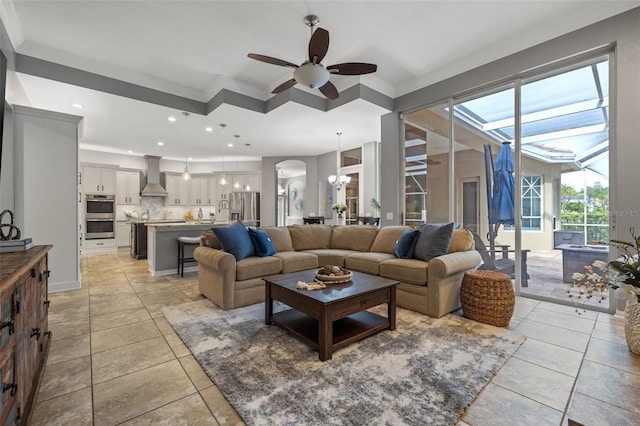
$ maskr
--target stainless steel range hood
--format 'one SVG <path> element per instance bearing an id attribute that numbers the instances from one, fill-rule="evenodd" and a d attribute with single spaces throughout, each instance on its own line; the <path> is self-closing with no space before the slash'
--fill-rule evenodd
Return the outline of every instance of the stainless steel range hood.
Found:
<path id="1" fill-rule="evenodd" d="M 167 191 L 160 185 L 160 177 L 159 164 L 161 157 L 157 156 L 145 155 L 147 166 L 147 182 L 140 195 L 148 197 L 167 197 Z"/>

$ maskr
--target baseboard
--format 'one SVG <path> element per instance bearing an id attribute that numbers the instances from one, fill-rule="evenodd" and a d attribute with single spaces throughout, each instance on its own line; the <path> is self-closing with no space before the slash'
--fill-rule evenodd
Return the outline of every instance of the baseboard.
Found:
<path id="1" fill-rule="evenodd" d="M 149 271 L 153 276 L 157 276 L 174 275 L 178 274 L 178 269 L 176 268 L 177 269 L 162 270 L 156 271 L 149 269 Z M 190 272 L 197 272 L 198 270 L 198 266 L 192 266 L 188 267 L 185 267 L 184 270 L 185 273 Z"/>
<path id="2" fill-rule="evenodd" d="M 71 281 L 73 282 L 51 283 L 48 284 L 48 292 L 53 293 L 72 290 L 80 289 L 81 285 L 80 281 Z"/>

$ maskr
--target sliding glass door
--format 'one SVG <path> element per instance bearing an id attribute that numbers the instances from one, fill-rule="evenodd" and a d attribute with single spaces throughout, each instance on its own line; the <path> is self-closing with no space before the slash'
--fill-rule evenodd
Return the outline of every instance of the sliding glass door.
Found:
<path id="1" fill-rule="evenodd" d="M 609 222 L 609 63 L 608 54 L 579 62 L 531 74 L 506 85 L 410 113 L 405 115 L 405 211 L 407 224 L 453 221 L 472 230 L 477 236 L 477 245 L 486 249 L 485 267 L 490 268 L 510 265 L 511 269 L 502 270 L 512 275 L 516 291 L 523 295 L 566 304 L 574 303 L 609 310 L 608 294 L 594 296 L 587 301 L 574 286 L 589 273 L 604 274 L 597 266 L 608 260 Z M 510 260 L 496 262 L 504 257 Z"/>

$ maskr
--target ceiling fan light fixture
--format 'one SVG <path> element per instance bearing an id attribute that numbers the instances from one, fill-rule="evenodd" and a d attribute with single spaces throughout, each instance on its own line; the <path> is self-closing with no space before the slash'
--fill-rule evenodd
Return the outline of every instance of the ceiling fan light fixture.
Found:
<path id="1" fill-rule="evenodd" d="M 330 76 L 330 72 L 324 68 L 321 64 L 314 64 L 307 61 L 293 72 L 294 79 L 300 84 L 312 88 L 317 88 L 321 87 L 329 81 Z"/>

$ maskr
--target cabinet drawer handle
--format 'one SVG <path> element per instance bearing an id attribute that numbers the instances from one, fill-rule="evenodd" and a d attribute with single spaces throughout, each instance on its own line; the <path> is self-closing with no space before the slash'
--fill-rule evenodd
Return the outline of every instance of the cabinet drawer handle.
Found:
<path id="1" fill-rule="evenodd" d="M 32 328 L 32 330 L 30 336 L 31 337 L 36 337 L 36 340 L 40 340 L 39 339 L 41 335 L 40 328 Z"/>
<path id="2" fill-rule="evenodd" d="M 50 270 L 47 270 L 42 273 L 39 274 L 39 281 L 42 282 L 45 276 L 48 278 L 50 277 Z"/>
<path id="3" fill-rule="evenodd" d="M 12 320 L 7 320 L 9 321 L 2 322 L 0 325 L 0 330 L 4 329 L 5 327 L 9 327 L 9 333 L 10 335 L 13 334 L 14 330 L 14 321 Z"/>
<path id="4" fill-rule="evenodd" d="M 16 383 L 13 383 L 9 384 L 4 384 L 3 387 L 3 393 L 7 391 L 8 390 L 10 390 L 10 394 L 12 397 L 16 395 L 17 390 L 17 386 L 18 387 Z"/>

